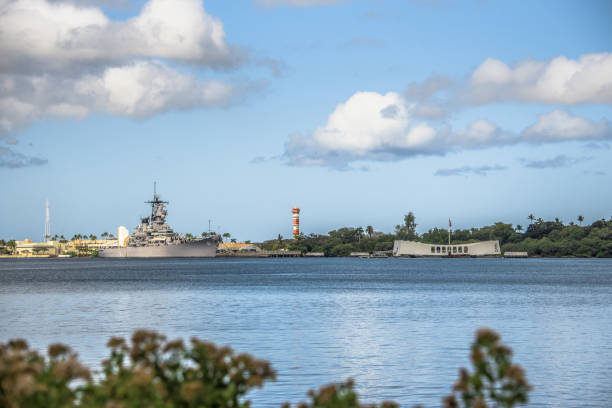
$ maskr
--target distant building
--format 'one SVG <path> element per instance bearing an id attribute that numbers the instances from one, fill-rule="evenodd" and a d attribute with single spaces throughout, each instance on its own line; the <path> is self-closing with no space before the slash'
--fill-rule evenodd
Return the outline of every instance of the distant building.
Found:
<path id="1" fill-rule="evenodd" d="M 24 241 L 15 241 L 15 254 L 23 256 L 41 256 L 39 255 L 53 256 L 58 255 L 61 251 L 61 247 L 59 243 L 55 241 L 39 242 L 34 242 L 30 239 L 26 238 Z"/>
<path id="2" fill-rule="evenodd" d="M 257 253 L 262 251 L 260 247 L 250 243 L 219 243 L 218 245 L 217 252 L 222 252 L 243 253 Z"/>
<path id="3" fill-rule="evenodd" d="M 413 241 L 394 240 L 393 256 L 429 257 L 468 256 L 494 256 L 501 255 L 499 241 L 495 240 L 464 244 L 454 244 L 450 245 L 430 244 Z"/>
<path id="4" fill-rule="evenodd" d="M 95 250 L 117 247 L 118 243 L 117 239 L 93 240 L 88 240 L 72 240 L 62 244 L 62 250 L 65 252 L 78 252 L 84 250 L 90 251 Z"/>
<path id="5" fill-rule="evenodd" d="M 508 251 L 504 252 L 504 257 L 507 258 L 527 258 L 528 256 L 528 252 L 511 252 Z"/>
<path id="6" fill-rule="evenodd" d="M 81 254 L 104 248 L 117 247 L 117 240 L 113 239 L 105 240 L 78 240 L 68 241 L 64 243 L 57 241 L 51 240 L 44 242 L 34 242 L 30 239 L 26 239 L 22 241 L 16 241 L 15 250 L 16 255 L 27 257 L 30 256 L 56 256 L 64 254 L 73 253 Z"/>
<path id="7" fill-rule="evenodd" d="M 306 257 L 323 257 L 325 256 L 324 252 L 308 252 L 303 255 Z"/>

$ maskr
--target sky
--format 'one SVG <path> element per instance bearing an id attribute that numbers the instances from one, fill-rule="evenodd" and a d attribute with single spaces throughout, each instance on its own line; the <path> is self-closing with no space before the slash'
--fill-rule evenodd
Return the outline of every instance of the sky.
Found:
<path id="1" fill-rule="evenodd" d="M 0 239 L 43 238 L 46 200 L 51 202 L 51 233 L 66 235 L 114 232 L 120 224 L 131 230 L 149 210 L 144 202 L 151 198 L 154 181 L 162 198 L 169 201 L 168 222 L 180 233 L 208 231 L 227 232 L 239 240 L 259 241 L 291 234 L 291 207 L 301 207 L 301 231 L 320 234 L 344 226 L 373 226 L 376 231 L 391 232 L 409 210 L 415 213 L 418 233 L 447 225 L 449 217 L 457 229 L 488 225 L 498 221 L 527 226 L 527 215 L 570 222 L 582 214 L 587 222 L 612 217 L 612 2 L 582 1 L 324 0 L 0 0 Z"/>

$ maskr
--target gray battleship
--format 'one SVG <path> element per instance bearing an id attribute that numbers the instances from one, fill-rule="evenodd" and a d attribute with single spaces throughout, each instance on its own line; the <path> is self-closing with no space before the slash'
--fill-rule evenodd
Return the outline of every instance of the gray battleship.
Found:
<path id="1" fill-rule="evenodd" d="M 217 235 L 200 239 L 189 239 L 182 237 L 171 228 L 166 222 L 167 213 L 166 209 L 167 201 L 161 201 L 154 188 L 153 200 L 145 202 L 151 205 L 151 216 L 141 218 L 141 223 L 136 227 L 136 231 L 124 240 L 118 235 L 118 247 L 99 250 L 98 256 L 113 258 L 152 258 L 175 257 L 215 257 L 218 244 L 221 237 Z"/>

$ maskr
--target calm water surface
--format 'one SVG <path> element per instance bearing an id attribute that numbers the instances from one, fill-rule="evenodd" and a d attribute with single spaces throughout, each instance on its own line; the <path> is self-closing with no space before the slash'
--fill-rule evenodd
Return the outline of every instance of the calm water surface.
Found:
<path id="1" fill-rule="evenodd" d="M 0 341 L 21 337 L 40 350 L 58 340 L 71 345 L 85 362 L 96 368 L 106 355 L 105 343 L 111 335 L 129 336 L 135 328 L 155 328 L 172 338 L 197 336 L 271 361 L 278 374 L 278 380 L 249 395 L 255 407 L 279 406 L 283 402 L 305 400 L 307 389 L 353 377 L 364 403 L 393 399 L 405 406 L 421 403 L 431 407 L 440 406 L 440 398 L 449 393 L 460 366 L 468 365 L 469 346 L 477 327 L 493 327 L 515 351 L 515 361 L 523 365 L 534 388 L 529 406 L 612 407 L 612 260 L 550 259 L 503 260 L 499 259 L 252 259 L 154 260 L 50 259 L 44 260 L 0 260 Z"/>

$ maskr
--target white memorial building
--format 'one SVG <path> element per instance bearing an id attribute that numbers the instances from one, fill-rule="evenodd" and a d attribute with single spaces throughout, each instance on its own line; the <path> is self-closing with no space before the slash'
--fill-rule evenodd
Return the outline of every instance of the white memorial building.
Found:
<path id="1" fill-rule="evenodd" d="M 423 257 L 437 257 L 460 256 L 474 257 L 483 256 L 492 256 L 501 255 L 499 241 L 495 240 L 485 241 L 475 243 L 446 245 L 422 243 L 414 241 L 394 240 L 393 256 Z"/>

